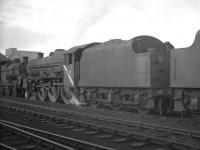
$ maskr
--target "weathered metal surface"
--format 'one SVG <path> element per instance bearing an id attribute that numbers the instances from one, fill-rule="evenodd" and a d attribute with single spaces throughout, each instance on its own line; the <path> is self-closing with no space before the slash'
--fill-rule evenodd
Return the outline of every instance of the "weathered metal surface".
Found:
<path id="1" fill-rule="evenodd" d="M 68 52 L 65 53 L 75 53 L 76 51 L 86 49 L 86 48 L 94 46 L 99 44 L 101 43 L 94 42 L 93 43 L 85 44 L 77 46 L 75 46 L 73 47 L 66 51 Z"/>
<path id="2" fill-rule="evenodd" d="M 148 36 L 141 36 L 132 39 L 128 41 L 116 40 L 118 41 L 111 41 L 110 43 L 106 43 L 87 49 L 83 52 L 81 61 L 80 62 L 80 86 L 106 87 L 150 87 L 152 82 L 151 81 L 151 69 L 155 67 L 153 66 L 150 67 L 151 63 L 151 51 L 158 52 L 163 48 L 163 43 L 155 38 Z M 164 85 L 166 81 L 162 82 L 158 82 L 157 86 L 161 86 L 158 84 Z M 164 66 L 163 62 L 160 67 Z M 163 75 L 162 79 L 165 77 Z"/>
<path id="3" fill-rule="evenodd" d="M 170 57 L 169 53 L 152 53 L 151 56 L 151 65 L 150 63 L 151 69 L 151 76 L 150 74 L 151 82 L 151 87 L 169 87 L 170 81 Z"/>
<path id="4" fill-rule="evenodd" d="M 171 74 L 170 84 L 171 82 L 171 87 L 193 88 L 199 88 L 200 86 L 200 68 L 199 70 L 200 64 L 200 30 L 199 30 L 196 35 L 195 39 L 193 43 L 190 47 L 177 49 L 171 51 L 171 58 L 170 65 L 171 69 L 170 70 Z"/>
<path id="5" fill-rule="evenodd" d="M 42 58 L 29 61 L 27 67 L 28 71 L 30 76 L 37 76 L 43 74 L 50 76 L 54 76 L 56 72 L 57 73 L 61 73 L 62 71 L 62 65 L 64 62 L 64 58 L 63 54 L 67 52 L 63 50 L 58 50 L 51 54 L 50 56 Z"/>

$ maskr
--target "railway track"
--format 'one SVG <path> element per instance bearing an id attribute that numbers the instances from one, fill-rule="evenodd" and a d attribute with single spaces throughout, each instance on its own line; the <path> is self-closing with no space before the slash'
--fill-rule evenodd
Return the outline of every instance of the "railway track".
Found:
<path id="1" fill-rule="evenodd" d="M 6 123 L 5 122 L 1 120 L 0 123 L 0 135 L 1 133 L 0 140 L 0 147 L 1 149 L 12 150 L 16 150 L 35 149 L 41 150 L 56 149 L 71 150 L 75 150 L 74 148 L 70 147 L 48 139 L 26 131 L 16 127 L 16 126 Z"/>
<path id="2" fill-rule="evenodd" d="M 161 148 L 172 149 L 200 149 L 200 132 L 195 131 L 185 130 L 160 126 L 152 124 L 147 124 L 134 121 L 122 120 L 106 117 L 85 114 L 81 114 L 69 111 L 66 117 L 60 117 L 53 115 L 28 110 L 29 106 L 24 109 L 11 106 L 1 105 L 2 109 L 10 111 L 17 113 L 26 118 L 26 120 L 35 120 L 39 121 L 47 126 L 52 126 L 55 128 L 61 128 L 71 130 L 78 132 L 82 132 L 85 134 L 104 139 L 110 139 L 117 143 L 127 143 L 131 147 L 138 148 L 140 147 L 150 149 L 157 149 Z M 53 111 L 49 107 L 48 110 Z"/>
<path id="3" fill-rule="evenodd" d="M 48 149 L 69 150 L 74 150 L 78 149 L 87 150 L 113 150 L 113 149 L 97 145 L 79 140 L 56 134 L 33 128 L 26 126 L 21 125 L 4 120 L 0 120 L 1 132 L 3 136 L 4 137 L 0 139 L 2 141 L 1 142 L 12 138 L 12 142 L 7 143 L 5 142 L 1 144 L 3 148 L 3 145 L 5 148 L 9 147 L 12 149 Z M 17 148 L 11 148 L 11 146 L 15 147 Z"/>

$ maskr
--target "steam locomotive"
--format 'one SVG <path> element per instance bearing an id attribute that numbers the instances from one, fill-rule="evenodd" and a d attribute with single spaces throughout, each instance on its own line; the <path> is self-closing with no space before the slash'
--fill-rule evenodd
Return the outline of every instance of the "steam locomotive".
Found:
<path id="1" fill-rule="evenodd" d="M 103 43 L 92 43 L 73 47 L 67 51 L 62 49 L 57 49 L 48 56 L 43 58 L 40 55 L 37 59 L 28 61 L 26 56 L 21 63 L 17 60 L 1 65 L 1 72 L 0 95 L 20 96 L 36 100 L 44 101 L 48 100 L 54 103 L 57 102 L 81 104 L 96 105 L 106 105 L 112 108 L 127 107 L 133 107 L 137 109 L 139 113 L 147 113 L 151 109 L 157 110 L 161 116 L 174 110 L 180 111 L 185 110 L 192 112 L 200 112 L 200 72 L 197 67 L 200 66 L 200 31 L 198 31 L 194 42 L 191 47 L 176 49 L 168 42 L 164 43 L 155 37 L 149 36 L 139 36 L 129 40 L 121 40 L 117 39 L 108 41 Z"/>

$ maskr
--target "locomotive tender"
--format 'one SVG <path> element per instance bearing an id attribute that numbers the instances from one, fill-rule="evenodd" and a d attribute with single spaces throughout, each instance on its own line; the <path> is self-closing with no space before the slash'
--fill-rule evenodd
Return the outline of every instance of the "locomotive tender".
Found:
<path id="1" fill-rule="evenodd" d="M 169 42 L 163 43 L 160 40 L 150 36 L 139 36 L 127 41 L 118 39 L 109 41 L 102 43 L 92 43 L 73 47 L 67 51 L 60 49 L 57 50 L 49 56 L 44 58 L 40 57 L 34 60 L 22 62 L 24 69 L 12 68 L 19 69 L 18 74 L 12 74 L 14 72 L 7 64 L 1 66 L 1 75 L 2 77 L 0 87 L 0 94 L 16 96 L 25 96 L 26 98 L 37 99 L 42 101 L 49 100 L 52 102 L 63 102 L 68 105 L 74 99 L 76 104 L 85 103 L 92 105 L 101 104 L 108 105 L 113 108 L 121 106 L 135 107 L 141 113 L 145 113 L 153 108 L 158 111 L 160 115 L 176 110 L 182 111 L 184 109 L 194 112 L 200 111 L 200 81 L 199 77 L 200 73 L 197 69 L 200 64 L 200 31 L 198 31 L 194 42 L 191 47 L 179 49 L 175 49 Z M 9 77 L 11 73 L 15 78 Z"/>

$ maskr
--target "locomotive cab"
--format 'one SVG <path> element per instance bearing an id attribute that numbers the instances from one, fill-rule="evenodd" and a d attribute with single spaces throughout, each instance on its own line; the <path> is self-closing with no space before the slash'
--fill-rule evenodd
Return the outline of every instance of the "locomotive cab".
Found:
<path id="1" fill-rule="evenodd" d="M 67 51 L 64 55 L 63 74 L 63 87 L 61 90 L 61 96 L 64 102 L 64 103 L 68 104 L 70 98 L 70 103 L 72 103 L 79 104 L 78 99 L 75 97 L 78 96 L 79 98 L 80 94 L 80 90 L 79 86 L 80 78 L 80 62 L 82 55 L 83 52 L 86 48 L 91 47 L 94 45 L 99 44 L 97 43 L 89 43 L 91 44 L 80 45 L 82 46 L 77 46 L 73 47 Z"/>
<path id="2" fill-rule="evenodd" d="M 74 67 L 75 69 L 74 64 L 74 53 L 68 53 L 64 55 L 64 66 L 63 64 L 64 72 L 63 76 L 64 84 L 65 86 L 69 87 L 73 87 L 75 86 L 74 77 Z"/>
<path id="3" fill-rule="evenodd" d="M 78 62 L 76 57 L 75 52 L 69 52 L 65 54 L 64 55 L 63 73 L 63 87 L 61 89 L 61 95 L 62 99 L 65 104 L 73 103 L 74 104 L 79 105 L 79 104 L 78 100 L 76 96 L 77 94 L 77 88 L 79 68 L 79 62 Z"/>

